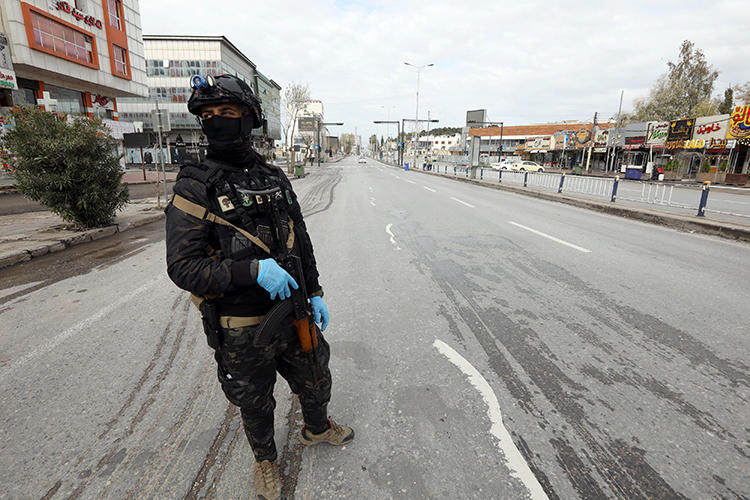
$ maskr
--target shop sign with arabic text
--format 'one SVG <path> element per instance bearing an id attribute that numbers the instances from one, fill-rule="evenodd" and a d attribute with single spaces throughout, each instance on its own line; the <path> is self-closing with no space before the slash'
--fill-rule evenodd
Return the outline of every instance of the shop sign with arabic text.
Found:
<path id="1" fill-rule="evenodd" d="M 724 139 L 726 136 L 726 131 L 729 120 L 729 115 L 715 115 L 717 116 L 701 117 L 695 119 L 695 125 L 692 140 L 704 140 L 707 144 L 710 143 L 711 139 Z"/>
<path id="2" fill-rule="evenodd" d="M 670 122 L 651 122 L 649 125 L 646 141 L 646 146 L 662 146 L 665 144 L 668 134 Z"/>
<path id="3" fill-rule="evenodd" d="M 59 0 L 54 3 L 54 8 L 59 11 L 69 14 L 77 20 L 82 21 L 89 26 L 93 26 L 99 29 L 103 29 L 103 25 L 102 21 L 97 19 L 93 16 L 87 15 L 68 3 L 67 1 Z"/>
<path id="4" fill-rule="evenodd" d="M 728 139 L 743 139 L 750 138 L 750 105 L 743 106 L 737 106 L 731 115 L 726 137 Z"/>
<path id="5" fill-rule="evenodd" d="M 693 130 L 695 123 L 695 119 L 691 118 L 671 121 L 667 139 L 668 142 L 685 141 L 690 140 L 692 137 Z"/>
<path id="6" fill-rule="evenodd" d="M 610 130 L 606 129 L 607 130 L 598 130 L 595 138 L 593 148 L 594 146 L 593 152 L 600 153 L 605 152 L 608 144 Z"/>

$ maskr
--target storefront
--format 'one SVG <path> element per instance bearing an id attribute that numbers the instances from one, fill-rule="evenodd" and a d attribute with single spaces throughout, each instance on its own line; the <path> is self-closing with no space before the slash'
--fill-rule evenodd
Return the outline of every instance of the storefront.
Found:
<path id="1" fill-rule="evenodd" d="M 138 0 L 89 0 L 85 2 L 34 0 L 6 0 L 0 3 L 0 16 L 6 33 L 0 35 L 0 106 L 37 105 L 54 112 L 118 120 L 116 97 L 147 95 Z"/>
<path id="2" fill-rule="evenodd" d="M 539 136 L 535 137 L 528 137 L 525 144 L 524 158 L 548 167 L 551 166 L 552 155 L 550 151 L 551 140 L 551 136 Z"/>
<path id="3" fill-rule="evenodd" d="M 748 181 L 748 175 L 750 172 L 750 105 L 736 106 L 729 119 L 726 138 L 727 140 L 727 148 L 732 150 L 729 160 L 729 167 L 725 182 L 740 185 L 745 185 Z"/>
<path id="4" fill-rule="evenodd" d="M 686 143 L 684 149 L 685 153 L 696 153 L 700 155 L 700 165 L 695 179 L 700 182 L 708 180 L 714 183 L 723 183 L 728 168 L 729 154 L 726 138 L 727 130 L 730 116 L 728 114 L 696 118 L 691 140 Z"/>
<path id="5" fill-rule="evenodd" d="M 692 138 L 693 131 L 696 119 L 686 118 L 670 122 L 665 148 L 666 152 L 671 156 L 671 160 L 667 163 L 667 178 L 679 179 L 694 176 L 698 169 L 700 157 L 694 153 L 685 152 L 684 147 L 686 142 Z"/>

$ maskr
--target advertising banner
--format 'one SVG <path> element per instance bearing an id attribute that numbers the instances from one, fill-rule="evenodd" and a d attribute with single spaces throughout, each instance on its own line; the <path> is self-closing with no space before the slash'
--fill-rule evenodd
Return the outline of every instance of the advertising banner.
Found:
<path id="1" fill-rule="evenodd" d="M 659 146 L 663 147 L 667 139 L 670 122 L 665 121 L 663 122 L 650 122 L 646 139 L 646 146 Z"/>
<path id="2" fill-rule="evenodd" d="M 551 140 L 552 144 L 551 148 L 555 150 L 562 150 L 567 148 L 567 137 L 568 131 L 559 131 L 554 133 Z"/>
<path id="3" fill-rule="evenodd" d="M 691 140 L 695 122 L 693 118 L 688 119 L 683 119 L 670 122 L 670 127 L 667 139 L 668 142 L 682 141 Z"/>
<path id="4" fill-rule="evenodd" d="M 732 113 L 728 125 L 726 139 L 743 139 L 750 138 L 750 105 L 743 106 L 737 106 Z"/>
<path id="5" fill-rule="evenodd" d="M 593 152 L 598 153 L 605 153 L 608 145 L 610 131 L 607 129 L 605 130 L 599 130 L 597 134 L 594 139 Z"/>
<path id="6" fill-rule="evenodd" d="M 624 141 L 624 145 L 626 149 L 638 148 L 645 145 L 649 126 L 649 122 L 640 122 L 638 123 L 633 123 L 626 125 L 623 131 Z"/>
<path id="7" fill-rule="evenodd" d="M 592 133 L 590 129 L 585 128 L 574 132 L 569 133 L 568 138 L 568 148 L 582 148 L 587 147 L 592 137 Z"/>
<path id="8" fill-rule="evenodd" d="M 298 130 L 301 132 L 314 132 L 316 129 L 316 117 L 299 117 L 298 120 Z"/>
<path id="9" fill-rule="evenodd" d="M 670 122 L 667 140 L 665 144 L 665 148 L 671 150 L 684 148 L 685 142 L 691 140 L 695 122 L 695 120 L 691 118 L 687 118 Z"/>
<path id="10" fill-rule="evenodd" d="M 727 115 L 717 115 L 713 116 L 696 118 L 692 139 L 684 144 L 685 149 L 697 150 L 708 149 L 722 149 L 726 147 L 726 135 L 730 117 Z"/>

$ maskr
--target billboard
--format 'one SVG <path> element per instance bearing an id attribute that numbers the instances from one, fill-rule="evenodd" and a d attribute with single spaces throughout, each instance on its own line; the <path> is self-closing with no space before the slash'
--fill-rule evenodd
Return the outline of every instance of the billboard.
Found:
<path id="1" fill-rule="evenodd" d="M 646 138 L 646 146 L 664 146 L 669 130 L 669 122 L 664 121 L 662 122 L 651 122 L 649 125 L 648 132 Z"/>
<path id="2" fill-rule="evenodd" d="M 316 117 L 299 117 L 298 120 L 298 128 L 300 132 L 312 132 L 316 131 Z"/>
<path id="3" fill-rule="evenodd" d="M 466 116 L 466 123 L 467 127 L 474 128 L 483 127 L 486 121 L 486 109 L 481 109 L 477 110 L 471 110 L 467 111 Z"/>
<path id="4" fill-rule="evenodd" d="M 610 131 L 607 129 L 602 130 L 598 130 L 594 140 L 593 152 L 598 153 L 605 153 L 608 145 Z"/>
<path id="5" fill-rule="evenodd" d="M 727 132 L 726 139 L 743 139 L 750 138 L 750 105 L 743 106 L 736 106 L 730 117 L 729 123 L 729 127 Z"/>

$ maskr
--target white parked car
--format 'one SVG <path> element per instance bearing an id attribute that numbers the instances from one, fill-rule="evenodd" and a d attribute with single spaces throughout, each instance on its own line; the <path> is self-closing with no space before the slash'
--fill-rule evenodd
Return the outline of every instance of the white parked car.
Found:
<path id="1" fill-rule="evenodd" d="M 490 165 L 492 169 L 499 170 L 507 170 L 511 169 L 511 165 L 517 162 L 521 162 L 520 157 L 503 157 L 499 162 L 495 162 Z"/>
<path id="2" fill-rule="evenodd" d="M 361 156 L 358 160 L 358 163 L 362 164 L 366 163 L 366 159 L 362 157 Z"/>
<path id="3" fill-rule="evenodd" d="M 544 170 L 542 166 L 535 162 L 531 161 L 523 161 L 519 162 L 515 162 L 511 164 L 511 169 L 517 171 L 543 172 Z"/>

